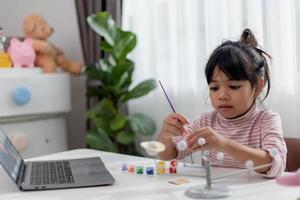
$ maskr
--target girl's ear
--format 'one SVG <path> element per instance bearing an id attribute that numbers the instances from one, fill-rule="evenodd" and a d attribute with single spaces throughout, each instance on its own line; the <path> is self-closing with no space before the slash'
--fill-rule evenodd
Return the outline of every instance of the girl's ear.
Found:
<path id="1" fill-rule="evenodd" d="M 264 79 L 262 78 L 260 79 L 259 79 L 256 87 L 254 96 L 257 97 L 258 97 L 263 90 L 265 84 L 264 83 Z"/>

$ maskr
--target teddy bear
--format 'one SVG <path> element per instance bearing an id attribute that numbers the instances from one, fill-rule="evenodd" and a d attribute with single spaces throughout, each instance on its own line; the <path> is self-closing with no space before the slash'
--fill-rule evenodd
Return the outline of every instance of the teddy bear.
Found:
<path id="1" fill-rule="evenodd" d="M 64 54 L 59 48 L 52 44 L 47 40 L 52 34 L 54 30 L 42 16 L 37 14 L 32 14 L 25 17 L 24 20 L 23 26 L 24 38 L 32 38 L 32 45 L 36 53 L 35 65 L 42 67 L 45 73 L 51 73 L 55 72 L 57 67 L 61 67 L 63 70 L 75 75 L 77 75 L 81 73 L 83 66 L 81 63 L 68 60 L 64 55 Z"/>

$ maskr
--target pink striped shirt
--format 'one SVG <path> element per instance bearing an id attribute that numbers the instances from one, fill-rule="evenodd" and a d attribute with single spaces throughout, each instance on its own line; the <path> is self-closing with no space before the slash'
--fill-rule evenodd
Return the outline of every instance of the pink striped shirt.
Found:
<path id="1" fill-rule="evenodd" d="M 280 175 L 285 170 L 287 149 L 283 137 L 283 133 L 281 125 L 281 120 L 279 115 L 267 109 L 260 109 L 255 103 L 249 111 L 240 117 L 233 119 L 227 119 L 215 111 L 203 114 L 186 127 L 187 131 L 191 133 L 198 128 L 208 126 L 214 129 L 218 133 L 226 137 L 239 143 L 253 148 L 265 150 L 269 152 L 271 149 L 275 149 L 277 153 L 272 162 L 272 167 L 266 175 L 268 177 L 275 177 Z M 226 167 L 230 167 L 245 168 L 245 164 L 235 159 L 228 154 L 224 153 L 224 158 L 223 163 L 219 166 Z M 217 161 L 216 157 L 217 153 L 216 151 L 210 151 L 210 157 L 212 162 Z"/>

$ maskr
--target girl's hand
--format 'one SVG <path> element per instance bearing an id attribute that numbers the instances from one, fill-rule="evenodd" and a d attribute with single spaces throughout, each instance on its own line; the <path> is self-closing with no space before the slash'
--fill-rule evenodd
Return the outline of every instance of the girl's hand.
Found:
<path id="1" fill-rule="evenodd" d="M 168 115 L 165 119 L 163 123 L 162 129 L 160 134 L 162 134 L 166 136 L 172 137 L 181 135 L 185 132 L 184 125 L 188 123 L 188 121 L 185 117 L 178 113 L 175 113 Z"/>
<path id="2" fill-rule="evenodd" d="M 165 144 L 166 148 L 164 152 L 160 153 L 160 157 L 167 160 L 170 159 L 174 159 L 177 154 L 177 152 L 173 143 L 172 139 L 176 136 L 180 136 L 184 134 L 185 132 L 184 125 L 188 123 L 188 121 L 185 117 L 178 113 L 174 113 L 169 115 L 164 119 L 163 125 L 159 135 L 158 136 L 158 141 L 159 141 Z"/>
<path id="3" fill-rule="evenodd" d="M 196 152 L 194 151 L 200 150 L 201 146 L 198 143 L 198 139 L 200 138 L 204 138 L 206 142 L 203 146 L 204 147 L 210 149 L 214 149 L 220 151 L 224 151 L 225 145 L 226 147 L 227 138 L 224 137 L 219 134 L 213 129 L 210 127 L 203 127 L 205 128 L 200 128 L 196 130 L 191 134 L 186 137 L 189 149 L 192 152 Z"/>

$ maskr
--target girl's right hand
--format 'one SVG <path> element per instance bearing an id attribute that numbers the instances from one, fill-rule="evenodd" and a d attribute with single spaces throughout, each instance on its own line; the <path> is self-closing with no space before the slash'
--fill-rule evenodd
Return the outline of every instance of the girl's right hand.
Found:
<path id="1" fill-rule="evenodd" d="M 160 154 L 161 158 L 164 159 L 173 159 L 177 153 L 176 154 L 176 150 L 172 141 L 173 137 L 183 135 L 185 132 L 184 125 L 189 123 L 187 119 L 182 115 L 178 113 L 173 113 L 169 115 L 164 119 L 164 120 L 162 128 L 158 137 L 159 141 L 165 144 L 166 148 L 166 150 Z"/>
<path id="2" fill-rule="evenodd" d="M 169 115 L 164 119 L 163 126 L 160 134 L 164 134 L 164 135 L 172 137 L 177 136 L 183 135 L 184 131 L 185 133 L 184 125 L 189 123 L 187 119 L 182 115 L 178 113 L 174 113 Z"/>

